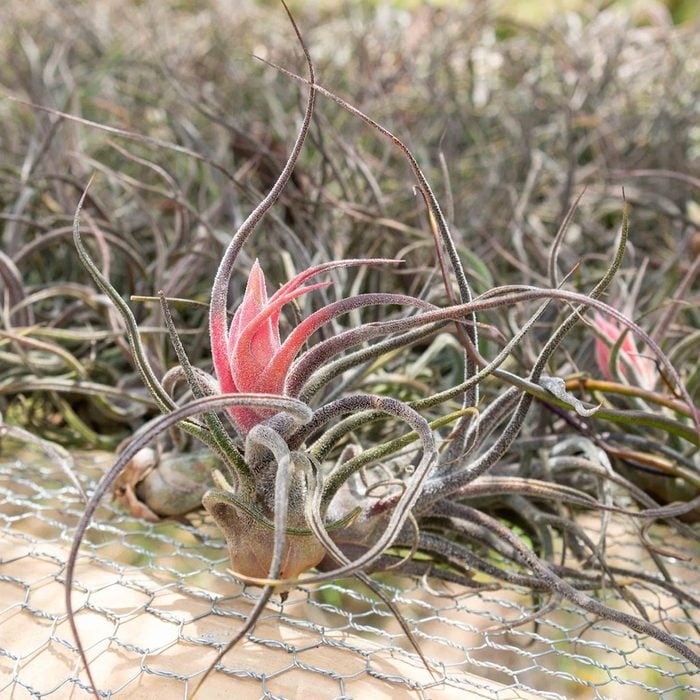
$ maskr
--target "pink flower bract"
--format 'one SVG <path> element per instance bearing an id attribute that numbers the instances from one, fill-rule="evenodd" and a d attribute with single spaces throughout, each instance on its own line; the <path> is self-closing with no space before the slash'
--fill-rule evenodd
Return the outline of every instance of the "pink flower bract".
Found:
<path id="1" fill-rule="evenodd" d="M 334 268 L 372 264 L 396 263 L 401 261 L 387 259 L 359 259 L 335 261 L 312 267 L 298 274 L 268 298 L 264 273 L 257 260 L 251 268 L 243 299 L 236 311 L 228 331 L 226 329 L 226 310 L 215 305 L 210 321 L 210 334 L 213 362 L 221 391 L 227 393 L 252 393 L 284 395 L 286 380 L 295 357 L 312 334 L 331 319 L 352 309 L 379 303 L 412 303 L 411 299 L 397 295 L 357 295 L 326 305 L 299 323 L 282 343 L 279 332 L 279 318 L 283 306 L 299 296 L 329 285 L 329 281 L 305 285 L 310 278 Z M 244 434 L 271 415 L 270 410 L 241 408 L 229 408 L 229 414 Z"/>
<path id="2" fill-rule="evenodd" d="M 650 359 L 640 354 L 629 331 L 622 340 L 619 350 L 618 359 L 624 361 L 620 364 L 619 371 L 620 376 L 627 378 L 627 373 L 631 368 L 634 372 L 636 383 L 642 388 L 651 390 L 655 386 L 657 375 L 655 363 Z M 594 319 L 597 328 L 606 340 L 597 336 L 595 342 L 595 352 L 598 365 L 607 380 L 615 380 L 610 368 L 611 348 L 619 339 L 623 331 L 617 323 L 609 320 L 596 313 Z"/>

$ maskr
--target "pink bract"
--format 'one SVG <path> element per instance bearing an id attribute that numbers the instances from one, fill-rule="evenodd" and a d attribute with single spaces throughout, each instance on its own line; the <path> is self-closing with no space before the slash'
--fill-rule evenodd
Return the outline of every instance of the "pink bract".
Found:
<path id="1" fill-rule="evenodd" d="M 323 325 L 336 316 L 358 306 L 366 305 L 362 297 L 357 296 L 327 305 L 299 323 L 283 343 L 279 337 L 279 320 L 282 307 L 299 296 L 329 285 L 329 281 L 305 285 L 310 278 L 334 268 L 382 263 L 395 263 L 400 261 L 388 259 L 358 260 L 335 261 L 309 268 L 297 275 L 268 298 L 264 273 L 257 259 L 251 269 L 243 299 L 236 311 L 227 332 L 225 321 L 225 309 L 216 311 L 211 317 L 210 333 L 213 362 L 221 391 L 227 393 L 255 393 L 284 395 L 286 379 L 293 361 L 310 336 Z M 244 434 L 271 415 L 270 411 L 232 407 L 229 412 L 235 423 Z M 389 302 L 395 295 L 384 295 Z"/>
<path id="2" fill-rule="evenodd" d="M 619 364 L 619 374 L 627 379 L 629 368 L 633 369 L 635 375 L 634 379 L 636 384 L 642 388 L 651 390 L 655 386 L 657 375 L 655 363 L 650 359 L 640 354 L 629 331 L 625 336 L 620 346 L 618 358 L 621 362 Z M 594 314 L 594 321 L 596 326 L 606 340 L 596 336 L 595 349 L 597 363 L 603 374 L 609 380 L 615 380 L 610 370 L 610 360 L 612 347 L 618 340 L 623 331 L 617 323 L 609 320 L 599 314 Z"/>

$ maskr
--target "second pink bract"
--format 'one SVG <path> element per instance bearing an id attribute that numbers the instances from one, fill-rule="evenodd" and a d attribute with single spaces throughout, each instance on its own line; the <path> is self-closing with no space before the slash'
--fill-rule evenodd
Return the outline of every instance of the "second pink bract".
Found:
<path id="1" fill-rule="evenodd" d="M 268 298 L 264 273 L 257 259 L 251 268 L 244 296 L 227 331 L 225 308 L 216 306 L 210 320 L 210 334 L 213 363 L 222 393 L 248 393 L 286 395 L 285 384 L 295 358 L 312 334 L 333 318 L 354 308 L 381 303 L 415 303 L 406 296 L 386 294 L 354 296 L 330 303 L 311 314 L 294 327 L 283 343 L 279 333 L 279 320 L 282 307 L 297 297 L 317 289 L 328 286 L 330 282 L 304 284 L 311 278 L 335 268 L 377 264 L 394 264 L 401 261 L 390 259 L 353 259 L 333 261 L 309 268 L 294 277 Z M 228 408 L 231 416 L 243 434 L 272 414 L 268 409 Z"/>
<path id="2" fill-rule="evenodd" d="M 623 361 L 620 365 L 619 372 L 621 376 L 627 378 L 627 368 L 633 368 L 635 375 L 635 383 L 642 388 L 652 390 L 655 384 L 657 376 L 656 367 L 654 362 L 640 354 L 630 333 L 628 331 L 620 346 L 618 359 Z M 594 318 L 596 326 L 606 340 L 596 336 L 595 349 L 597 363 L 603 374 L 609 380 L 614 380 L 610 367 L 611 348 L 618 340 L 623 331 L 618 324 L 605 318 L 599 314 L 595 314 Z"/>

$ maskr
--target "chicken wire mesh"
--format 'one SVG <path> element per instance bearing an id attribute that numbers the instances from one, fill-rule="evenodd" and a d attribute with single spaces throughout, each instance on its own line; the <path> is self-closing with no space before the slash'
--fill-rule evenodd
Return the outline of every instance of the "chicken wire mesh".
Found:
<path id="1" fill-rule="evenodd" d="M 382 579 L 382 586 L 403 613 L 434 669 L 431 677 L 386 607 L 351 581 L 299 588 L 284 602 L 273 599 L 247 639 L 226 655 L 199 697 L 296 698 L 308 693 L 317 698 L 395 697 L 572 698 L 683 698 L 700 693 L 700 671 L 659 643 L 591 615 L 555 598 L 540 602 L 513 586 L 477 591 L 431 581 L 392 577 Z M 73 594 L 77 621 L 101 697 L 188 697 L 214 658 L 247 617 L 260 590 L 244 586 L 227 572 L 228 559 L 224 541 L 205 520 L 146 522 L 136 520 L 113 503 L 104 502 L 82 547 Z M 65 614 L 63 587 L 65 560 L 82 508 L 81 498 L 57 465 L 24 450 L 0 457 L 0 698 L 87 697 L 88 685 Z M 659 586 L 630 580 L 623 589 L 636 596 L 651 620 L 698 649 L 698 633 L 679 603 Z M 672 538 L 658 527 L 653 535 L 676 554 L 665 559 L 669 572 L 688 594 L 700 595 L 699 545 Z M 615 519 L 608 554 L 609 562 L 654 571 L 629 520 Z M 110 460 L 90 455 L 80 458 L 80 477 L 88 490 Z M 629 608 L 613 590 L 598 592 L 610 606 Z"/>

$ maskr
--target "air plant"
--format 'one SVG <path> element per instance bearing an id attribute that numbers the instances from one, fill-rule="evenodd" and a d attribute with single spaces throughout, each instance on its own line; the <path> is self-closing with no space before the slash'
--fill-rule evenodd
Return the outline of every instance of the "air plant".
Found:
<path id="1" fill-rule="evenodd" d="M 697 445 L 700 417 L 672 364 L 647 332 L 601 300 L 621 263 L 628 231 L 626 210 L 615 255 L 603 277 L 588 294 L 565 290 L 556 270 L 556 255 L 575 207 L 560 230 L 550 257 L 551 287 L 520 285 L 497 287 L 474 297 L 444 215 L 414 156 L 398 138 L 364 114 L 316 83 L 313 65 L 299 31 L 289 15 L 308 64 L 308 80 L 283 71 L 309 88 L 304 118 L 291 153 L 274 186 L 239 228 L 224 252 L 212 289 L 208 324 L 215 377 L 190 363 L 177 332 L 164 294 L 160 295 L 162 311 L 180 364 L 159 379 L 148 362 L 132 312 L 91 259 L 80 237 L 80 202 L 74 222 L 74 238 L 80 257 L 99 287 L 114 301 L 124 320 L 137 367 L 163 414 L 137 432 L 97 487 L 85 509 L 69 557 L 66 574 L 66 601 L 73 631 L 94 690 L 94 684 L 73 617 L 71 586 L 79 545 L 101 498 L 109 491 L 130 461 L 156 437 L 176 426 L 200 440 L 220 460 L 201 501 L 227 540 L 232 570 L 240 579 L 263 587 L 263 593 L 244 626 L 220 653 L 210 670 L 252 626 L 273 592 L 283 592 L 301 580 L 311 584 L 353 574 L 375 590 L 395 613 L 419 654 L 420 648 L 394 606 L 368 578 L 368 573 L 394 567 L 411 574 L 431 573 L 472 587 L 474 570 L 502 581 L 565 597 L 590 612 L 656 638 L 699 667 L 700 655 L 685 643 L 642 617 L 610 608 L 588 593 L 607 586 L 620 587 L 616 575 L 649 582 L 672 592 L 684 606 L 700 607 L 700 603 L 661 576 L 609 567 L 599 546 L 564 511 L 569 507 L 627 514 L 644 522 L 663 519 L 694 538 L 698 537 L 675 519 L 694 504 L 662 508 L 643 492 L 602 466 L 601 449 L 586 422 L 589 418 L 625 419 L 610 409 L 587 404 L 570 392 L 563 378 L 544 373 L 561 343 L 589 308 L 642 341 L 677 393 L 686 415 L 675 418 L 646 416 L 652 427 Z M 297 323 L 282 341 L 279 324 L 284 305 L 329 285 L 327 280 L 308 282 L 339 268 L 398 264 L 393 258 L 334 260 L 302 271 L 269 297 L 263 270 L 256 261 L 249 270 L 245 295 L 227 326 L 229 284 L 239 252 L 287 184 L 307 135 L 317 93 L 329 97 L 391 141 L 406 158 L 426 206 L 447 302 L 440 307 L 413 296 L 384 293 L 353 295 L 327 304 Z M 336 391 L 340 379 L 388 354 L 400 352 L 449 332 L 458 338 L 463 355 L 463 381 L 448 389 L 407 401 L 383 392 Z M 559 479 L 535 478 L 502 461 L 526 423 L 529 410 L 535 403 L 573 423 L 582 436 L 552 447 L 550 460 L 557 475 L 584 468 L 598 486 L 615 482 L 642 507 L 630 510 Z M 476 313 L 535 303 L 540 305 L 491 359 L 481 356 Z M 569 309 L 539 351 L 528 371 L 518 375 L 511 358 L 551 304 L 557 302 Z M 345 313 L 377 304 L 408 307 L 410 314 L 361 324 L 304 348 L 318 329 Z M 497 497 L 503 510 L 519 511 L 532 546 L 478 504 Z M 586 571 L 555 561 L 551 543 L 552 532 L 562 532 L 579 558 L 590 557 Z M 178 406 L 167 389 L 184 377 L 193 400 Z M 479 391 L 487 379 L 501 384 L 501 393 L 483 406 Z M 362 449 L 347 438 L 359 434 L 375 443 Z M 376 427 L 387 420 L 390 437 Z"/>

